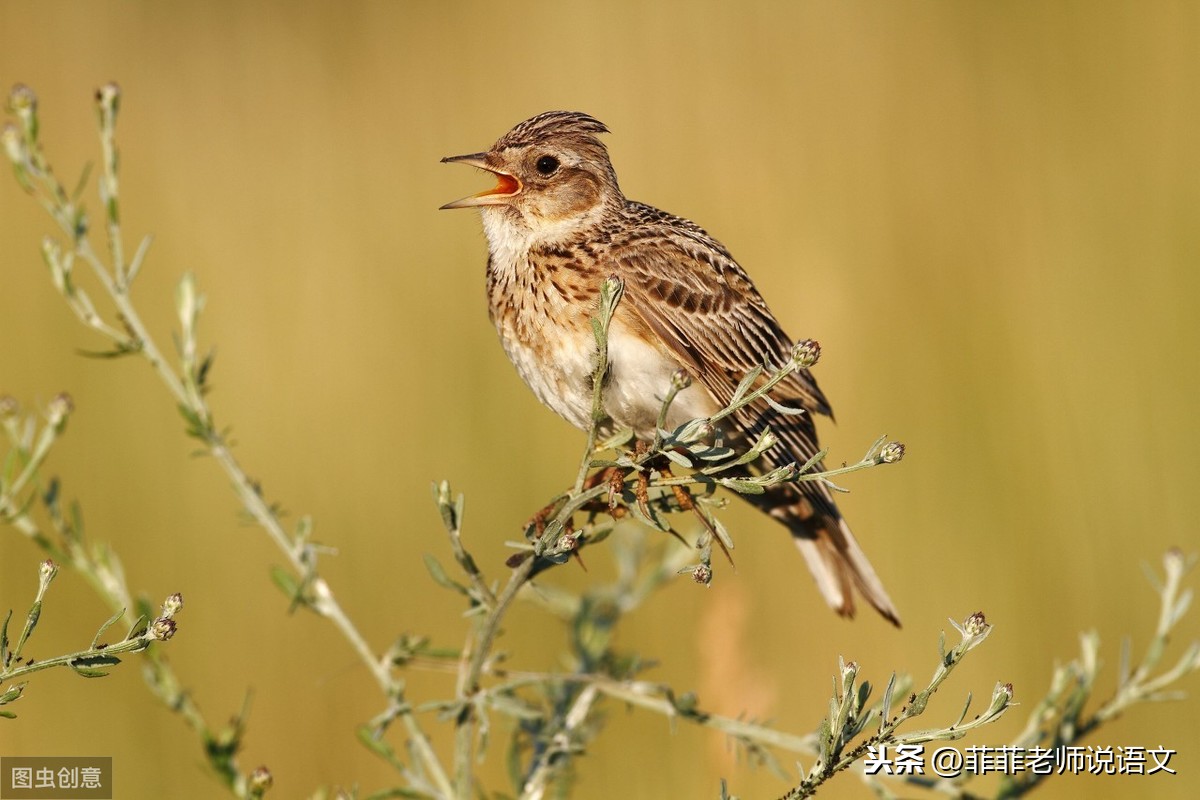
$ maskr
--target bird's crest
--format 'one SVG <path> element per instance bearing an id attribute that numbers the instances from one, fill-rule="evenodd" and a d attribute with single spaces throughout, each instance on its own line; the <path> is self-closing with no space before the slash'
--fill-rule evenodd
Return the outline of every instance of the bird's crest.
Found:
<path id="1" fill-rule="evenodd" d="M 606 125 L 589 115 L 581 112 L 563 111 L 548 111 L 521 122 L 498 140 L 495 145 L 496 150 L 524 146 L 553 137 L 576 137 L 602 149 L 604 147 L 596 135 L 610 132 Z"/>

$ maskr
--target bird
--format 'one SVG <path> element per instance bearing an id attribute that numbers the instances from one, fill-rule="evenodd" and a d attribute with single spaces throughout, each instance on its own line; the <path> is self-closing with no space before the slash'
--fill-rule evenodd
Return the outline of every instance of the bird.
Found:
<path id="1" fill-rule="evenodd" d="M 610 323 L 607 341 L 609 369 L 602 388 L 603 410 L 614 426 L 631 429 L 640 440 L 652 440 L 671 379 L 681 368 L 692 381 L 672 402 L 666 424 L 668 431 L 692 419 L 707 418 L 728 405 L 742 379 L 759 365 L 786 363 L 794 345 L 747 274 L 724 245 L 692 221 L 624 197 L 601 134 L 610 133 L 606 125 L 584 112 L 548 111 L 517 124 L 485 151 L 441 159 L 482 169 L 495 178 L 497 186 L 443 205 L 442 209 L 478 208 L 488 247 L 486 282 L 489 314 L 505 352 L 536 397 L 569 423 L 585 431 L 592 425 L 593 374 L 596 343 L 591 325 L 603 280 L 613 275 L 623 281 L 624 292 Z M 845 617 L 854 616 L 856 591 L 890 623 L 901 625 L 896 607 L 824 485 L 810 481 L 775 485 L 762 494 L 739 494 L 788 528 L 828 606 Z M 832 416 L 832 409 L 809 369 L 796 371 L 771 392 L 777 403 L 805 409 L 802 415 L 785 414 L 760 401 L 727 418 L 729 439 L 751 441 L 768 427 L 779 441 L 763 455 L 764 469 L 807 462 L 820 451 L 813 415 Z"/>

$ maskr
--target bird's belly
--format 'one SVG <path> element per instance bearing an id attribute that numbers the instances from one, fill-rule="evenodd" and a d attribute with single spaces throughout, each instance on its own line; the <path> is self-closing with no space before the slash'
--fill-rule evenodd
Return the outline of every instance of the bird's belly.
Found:
<path id="1" fill-rule="evenodd" d="M 639 438 L 647 439 L 653 437 L 664 399 L 670 391 L 673 374 L 681 368 L 681 363 L 661 346 L 646 339 L 614 319 L 609 338 L 610 371 L 604 394 L 605 411 L 618 427 L 631 427 Z M 691 419 L 711 416 L 720 406 L 699 381 L 693 381 L 692 385 L 677 394 L 671 405 L 666 421 L 666 428 L 670 430 Z"/>
<path id="2" fill-rule="evenodd" d="M 576 427 L 587 430 L 591 420 L 591 378 L 595 348 L 591 334 L 583 335 L 559 326 L 545 326 L 539 331 L 536 339 L 531 340 L 521 336 L 508 325 L 500 324 L 498 330 L 504 349 L 521 377 L 540 401 Z"/>
<path id="3" fill-rule="evenodd" d="M 591 425 L 593 397 L 592 379 L 595 366 L 596 346 L 591 330 L 551 324 L 544 326 L 533 341 L 517 336 L 515 330 L 503 324 L 497 327 L 506 351 L 521 376 L 540 401 L 576 427 L 586 430 Z M 608 342 L 610 368 L 603 395 L 604 412 L 618 428 L 631 428 L 641 439 L 653 436 L 664 398 L 670 389 L 672 376 L 681 364 L 663 349 L 640 336 L 616 318 L 611 326 Z M 720 407 L 701 383 L 694 383 L 676 396 L 667 419 L 667 428 L 671 429 L 692 418 L 709 416 Z"/>

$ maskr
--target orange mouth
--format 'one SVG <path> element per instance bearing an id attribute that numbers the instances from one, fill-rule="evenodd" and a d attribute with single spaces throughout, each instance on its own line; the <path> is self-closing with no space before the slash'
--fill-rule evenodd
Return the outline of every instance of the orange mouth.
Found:
<path id="1" fill-rule="evenodd" d="M 494 196 L 502 195 L 507 196 L 515 195 L 520 190 L 521 186 L 520 182 L 513 176 L 503 173 L 493 173 L 498 181 L 497 185 L 494 189 L 477 194 L 475 197 Z"/>
<path id="2" fill-rule="evenodd" d="M 497 179 L 497 184 L 494 188 L 468 196 L 441 206 L 442 209 L 448 209 L 502 204 L 522 190 L 522 183 L 514 176 L 496 169 L 488 164 L 485 153 L 443 158 L 442 163 L 462 163 L 488 171 Z"/>

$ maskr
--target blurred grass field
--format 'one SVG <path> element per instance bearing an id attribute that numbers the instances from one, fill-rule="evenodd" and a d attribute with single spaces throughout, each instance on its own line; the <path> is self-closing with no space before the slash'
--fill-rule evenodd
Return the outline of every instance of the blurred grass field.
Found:
<path id="1" fill-rule="evenodd" d="M 625 194 L 696 220 L 731 248 L 793 336 L 819 338 L 825 353 L 816 373 L 839 419 L 821 427 L 833 463 L 855 460 L 883 432 L 909 445 L 903 465 L 848 477 L 843 508 L 898 604 L 906 626 L 897 632 L 867 612 L 851 624 L 829 614 L 783 529 L 745 508 L 730 511 L 738 558 L 706 592 L 679 580 L 622 630 L 619 644 L 662 661 L 648 676 L 696 691 L 707 708 L 805 733 L 820 721 L 839 654 L 881 684 L 893 668 L 928 677 L 946 619 L 983 609 L 997 629 L 940 694 L 934 722 L 955 716 L 968 689 L 985 698 L 997 680 L 1012 681 L 1022 707 L 969 743 L 1007 743 L 1046 688 L 1052 665 L 1076 654 L 1078 630 L 1099 630 L 1112 686 L 1120 635 L 1143 647 L 1158 607 L 1140 568 L 1172 545 L 1198 550 L 1200 214 L 1200 9 L 1194 3 L 816 3 L 740 5 L 706 1 L 685 3 L 46 3 L 0 3 L 0 84 L 27 83 L 41 96 L 42 136 L 64 183 L 98 155 L 90 93 L 108 79 L 121 83 L 122 212 L 127 237 L 157 237 L 134 298 L 161 341 L 169 342 L 175 282 L 190 269 L 208 297 L 201 338 L 217 347 L 212 404 L 251 473 L 296 516 L 313 514 L 318 538 L 340 550 L 323 568 L 343 603 L 381 651 L 402 631 L 429 632 L 447 647 L 461 642 L 460 606 L 427 578 L 421 553 L 448 554 L 427 486 L 442 477 L 467 494 L 467 543 L 496 577 L 521 522 L 572 478 L 583 437 L 535 402 L 505 358 L 487 321 L 483 289 L 485 244 L 476 218 L 436 207 L 485 185 L 482 176 L 438 164 L 439 157 L 483 149 L 514 123 L 548 108 L 582 109 L 610 125 L 608 141 Z M 383 703 L 344 642 L 312 614 L 291 616 L 266 572 L 281 559 L 239 513 L 215 465 L 193 457 L 176 410 L 143 362 L 82 359 L 76 351 L 102 346 L 72 319 L 39 261 L 45 216 L 6 176 L 0 182 L 0 390 L 35 405 L 66 389 L 78 408 L 49 466 L 83 507 L 90 537 L 113 543 L 134 586 L 155 598 L 180 590 L 187 602 L 168 656 L 214 724 L 237 710 L 248 687 L 254 692 L 243 765 L 270 764 L 280 797 L 302 797 L 322 783 L 384 787 L 394 778 L 352 735 Z M 113 755 L 119 797 L 222 797 L 189 732 L 146 692 L 134 666 L 96 683 L 60 671 L 36 675 L 0 735 L 5 755 Z M 613 708 L 608 731 L 580 764 L 576 798 L 715 797 L 721 776 L 742 798 L 780 796 L 788 786 L 740 762 L 719 736 Z M 1200 776 L 1196 701 L 1140 707 L 1087 743 L 1176 748 L 1178 776 L 1055 778 L 1043 795 L 1194 797 Z M 52 590 L 31 655 L 82 648 L 108 614 L 78 577 L 63 573 Z M 529 608 L 512 616 L 502 645 L 522 667 L 552 669 L 565 632 Z M 22 610 L 33 597 L 39 552 L 10 529 L 0 529 L 0 607 Z M 447 679 L 413 674 L 410 697 L 449 695 Z M 549 579 L 579 587 L 606 575 L 602 557 L 587 572 L 563 570 Z M 830 798 L 869 796 L 849 775 L 827 788 Z M 499 763 L 485 774 L 504 789 Z"/>

